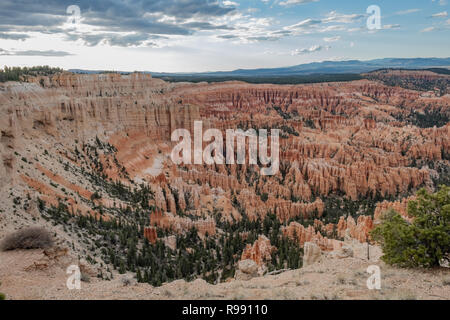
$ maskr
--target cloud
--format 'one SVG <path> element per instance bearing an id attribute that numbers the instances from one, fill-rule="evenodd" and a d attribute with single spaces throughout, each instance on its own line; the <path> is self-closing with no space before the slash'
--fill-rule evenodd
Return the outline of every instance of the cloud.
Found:
<path id="1" fill-rule="evenodd" d="M 133 46 L 139 46 L 143 45 L 148 46 L 157 46 L 155 42 L 150 40 L 167 39 L 167 37 L 156 35 L 151 35 L 143 33 L 133 33 L 129 34 L 113 33 L 106 33 L 92 34 L 82 33 L 78 34 L 74 33 L 68 33 L 66 36 L 67 40 L 73 41 L 82 40 L 86 46 L 95 46 L 101 44 L 108 44 L 112 46 L 128 47 Z"/>
<path id="2" fill-rule="evenodd" d="M 279 2 L 279 5 L 282 6 L 296 5 L 309 3 L 314 2 L 319 2 L 319 0 L 287 0 L 285 1 Z"/>
<path id="3" fill-rule="evenodd" d="M 138 34 L 173 35 L 181 35 L 188 36 L 200 31 L 232 28 L 215 22 L 227 16 L 235 14 L 237 2 L 225 1 L 221 5 L 219 1 L 203 0 L 154 0 L 150 1 L 84 0 L 79 0 L 74 3 L 80 7 L 82 25 L 87 27 L 96 32 L 105 34 L 113 32 L 123 32 L 125 39 L 132 39 L 126 34 L 133 32 Z M 1 0 L 0 5 L 0 29 L 4 31 L 21 33 L 33 31 L 37 32 L 65 34 L 69 15 L 65 12 L 68 6 L 74 4 L 73 0 L 21 0 L 19 6 L 15 0 Z M 90 44 L 103 42 L 97 40 L 99 35 L 84 35 L 85 38 L 91 38 Z M 142 43 L 141 37 L 137 37 L 135 44 Z M 115 41 L 108 38 L 103 38 L 104 41 Z"/>
<path id="4" fill-rule="evenodd" d="M 301 28 L 308 27 L 319 24 L 320 24 L 323 22 L 320 20 L 309 19 L 311 18 L 304 20 L 297 23 L 293 25 L 287 27 L 286 29 L 292 30 Z"/>
<path id="5" fill-rule="evenodd" d="M 184 27 L 185 27 L 198 30 L 231 30 L 235 29 L 226 25 L 215 25 L 208 22 L 191 22 L 187 23 L 181 25 Z"/>
<path id="6" fill-rule="evenodd" d="M 323 18 L 316 19 L 310 18 L 301 21 L 295 24 L 286 26 L 281 30 L 275 32 L 278 33 L 284 32 L 283 36 L 294 36 L 318 33 L 334 33 L 344 31 L 360 31 L 363 29 L 362 27 L 350 29 L 344 25 L 347 24 L 352 24 L 357 22 L 361 20 L 366 15 L 358 14 L 341 14 L 335 11 L 331 11 Z"/>
<path id="7" fill-rule="evenodd" d="M 272 30 L 274 22 L 272 18 L 258 18 L 239 13 L 221 20 L 222 24 L 216 24 L 214 30 L 227 30 L 232 32 L 221 33 L 213 35 L 217 39 L 222 39 L 226 40 L 239 39 L 243 43 L 259 41 L 273 41 L 282 38 L 286 34 L 279 34 Z"/>
<path id="8" fill-rule="evenodd" d="M 245 38 L 250 41 L 275 41 L 280 39 L 280 37 L 274 36 L 252 36 Z"/>
<path id="9" fill-rule="evenodd" d="M 332 25 L 324 27 L 317 31 L 324 33 L 322 32 L 331 32 L 340 31 L 344 31 L 347 29 L 344 26 L 340 25 Z"/>
<path id="10" fill-rule="evenodd" d="M 447 5 L 448 1 L 447 3 L 447 0 L 439 0 L 439 4 L 440 6 L 444 6 Z M 433 3 L 437 1 L 436 0 L 432 0 Z"/>
<path id="11" fill-rule="evenodd" d="M 398 24 L 387 24 L 389 25 L 384 25 L 383 24 L 382 29 L 386 30 L 395 29 L 399 29 L 400 27 L 400 25 Z"/>
<path id="12" fill-rule="evenodd" d="M 258 8 L 248 8 L 246 11 L 249 13 L 254 13 L 262 11 Z"/>
<path id="13" fill-rule="evenodd" d="M 448 15 L 447 11 L 442 11 L 444 12 L 437 13 L 432 15 L 431 17 L 436 18 L 444 18 L 448 16 Z"/>
<path id="14" fill-rule="evenodd" d="M 106 45 L 117 46 L 161 46 L 163 42 L 158 36 L 170 39 L 180 36 L 192 36 L 196 34 L 211 35 L 217 39 L 240 39 L 243 43 L 257 41 L 273 41 L 289 36 L 317 33 L 345 31 L 341 24 L 356 22 L 365 15 L 355 14 L 340 14 L 335 11 L 317 19 L 305 19 L 293 25 L 281 27 L 277 30 L 273 27 L 276 22 L 274 18 L 253 17 L 246 9 L 238 12 L 239 0 L 163 0 L 141 1 L 106 0 L 78 0 L 75 4 L 80 7 L 81 15 L 80 25 L 69 24 L 69 15 L 65 12 L 68 6 L 74 4 L 73 0 L 22 0 L 20 5 L 15 5 L 15 0 L 1 0 L 0 5 L 0 33 L 20 35 L 25 39 L 34 32 L 60 35 L 65 41 L 81 41 L 88 46 Z M 283 5 L 291 5 L 311 3 L 320 0 L 278 0 L 274 2 Z"/>
<path id="15" fill-rule="evenodd" d="M 334 36 L 336 37 L 331 37 L 328 38 L 326 37 L 322 39 L 326 42 L 335 42 L 340 40 L 341 38 L 341 36 Z"/>
<path id="16" fill-rule="evenodd" d="M 420 12 L 421 10 L 422 9 L 413 8 L 415 9 L 410 9 L 396 12 L 397 15 L 405 15 L 413 13 Z"/>
<path id="17" fill-rule="evenodd" d="M 224 39 L 234 39 L 239 38 L 238 36 L 230 34 L 225 34 L 227 35 L 218 35 L 217 38 Z"/>
<path id="18" fill-rule="evenodd" d="M 322 20 L 323 23 L 343 23 L 347 24 L 352 23 L 361 19 L 366 16 L 362 14 L 340 14 L 335 11 L 331 11 L 327 16 L 327 18 L 323 19 Z"/>
<path id="19" fill-rule="evenodd" d="M 346 30 L 349 32 L 360 32 L 365 31 L 368 29 L 365 27 L 356 27 L 354 28 L 350 28 Z"/>
<path id="20" fill-rule="evenodd" d="M 126 47 L 143 45 L 145 43 L 146 46 L 155 46 L 155 42 L 150 42 L 148 41 L 152 38 L 145 34 L 131 34 L 127 35 L 114 35 L 109 37 L 106 41 L 109 45 L 114 46 Z"/>
<path id="21" fill-rule="evenodd" d="M 22 40 L 22 41 L 30 37 L 29 35 L 22 33 L 4 33 L 0 32 L 0 39 L 15 40 Z"/>
<path id="22" fill-rule="evenodd" d="M 434 27 L 428 27 L 422 30 L 420 31 L 423 33 L 434 31 L 436 28 Z"/>
<path id="23" fill-rule="evenodd" d="M 328 46 L 326 46 L 314 45 L 309 48 L 297 49 L 291 52 L 291 55 L 300 55 L 312 53 L 324 50 L 328 50 L 332 47 Z"/>
<path id="24" fill-rule="evenodd" d="M 34 56 L 55 57 L 60 57 L 69 56 L 73 54 L 64 51 L 46 50 L 47 51 L 32 50 L 20 51 L 8 50 L 0 49 L 0 56 Z"/>
<path id="25" fill-rule="evenodd" d="M 235 7 L 239 6 L 239 3 L 238 3 L 231 1 L 226 0 L 222 2 L 224 6 L 231 6 Z"/>

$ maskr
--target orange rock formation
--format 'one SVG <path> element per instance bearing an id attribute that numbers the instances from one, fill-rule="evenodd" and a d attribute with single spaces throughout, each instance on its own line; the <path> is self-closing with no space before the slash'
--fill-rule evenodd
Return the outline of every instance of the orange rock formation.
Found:
<path id="1" fill-rule="evenodd" d="M 116 74 L 82 75 L 65 73 L 48 77 L 31 78 L 29 83 L 0 83 L 0 175 L 2 191 L 18 185 L 54 204 L 65 197 L 75 210 L 85 214 L 94 213 L 93 206 L 119 207 L 127 205 L 126 201 L 114 199 L 104 191 L 99 199 L 91 202 L 90 198 L 98 189 L 79 172 L 96 169 L 108 179 L 119 180 L 130 188 L 146 183 L 152 193 L 148 205 L 158 208 L 151 213 L 151 226 L 181 232 L 196 228 L 200 235 L 214 235 L 218 230 L 213 215 L 225 221 L 239 220 L 244 212 L 252 220 L 263 218 L 269 213 L 275 214 L 282 223 L 303 219 L 321 220 L 325 211 L 324 199 L 330 196 L 339 196 L 354 200 L 375 197 L 405 197 L 421 187 L 434 188 L 433 179 L 439 176 L 437 167 L 449 167 L 450 143 L 450 123 L 438 128 L 421 128 L 406 121 L 415 111 L 436 110 L 449 115 L 450 99 L 448 95 L 430 98 L 417 91 L 386 86 L 378 82 L 365 80 L 343 83 L 331 83 L 300 85 L 257 85 L 235 82 L 208 84 L 167 83 L 143 74 L 120 75 Z M 202 120 L 205 128 L 229 129 L 242 128 L 280 128 L 283 134 L 280 140 L 280 172 L 272 176 L 261 176 L 255 165 L 188 165 L 176 166 L 169 160 L 173 144 L 169 138 L 174 129 L 185 128 L 192 132 L 194 120 Z M 297 239 L 302 244 L 306 241 L 316 242 L 323 250 L 331 250 L 341 244 L 331 236 L 345 237 L 346 233 L 362 242 L 383 211 L 392 206 L 406 217 L 406 199 L 394 204 L 380 203 L 375 212 L 375 217 L 341 218 L 337 225 L 316 223 L 307 229 L 295 221 L 283 227 L 283 234 Z M 82 147 L 95 143 L 96 138 L 111 145 L 111 150 L 98 148 L 90 153 Z M 70 163 L 72 170 L 65 170 L 65 163 Z M 438 164 L 432 170 L 428 163 Z"/>
<path id="2" fill-rule="evenodd" d="M 241 260 L 249 259 L 255 261 L 258 265 L 262 265 L 265 262 L 271 260 L 271 254 L 276 248 L 271 245 L 270 241 L 267 237 L 260 235 L 253 245 L 248 244 L 242 253 Z"/>

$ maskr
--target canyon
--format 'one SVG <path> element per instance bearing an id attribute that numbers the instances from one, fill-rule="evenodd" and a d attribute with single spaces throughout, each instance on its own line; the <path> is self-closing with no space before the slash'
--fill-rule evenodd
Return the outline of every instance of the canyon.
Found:
<path id="1" fill-rule="evenodd" d="M 52 76 L 31 77 L 25 82 L 0 83 L 0 231 L 2 236 L 24 226 L 40 223 L 55 231 L 62 244 L 70 248 L 74 255 L 84 256 L 103 278 L 113 274 L 111 268 L 126 272 L 149 272 L 147 282 L 157 285 L 168 280 L 201 277 L 213 283 L 232 279 L 236 263 L 241 260 L 253 260 L 258 266 L 267 265 L 269 271 L 301 267 L 301 260 L 294 256 L 310 241 L 325 252 L 339 251 L 349 240 L 364 244 L 371 241 L 370 232 L 386 210 L 393 208 L 408 220 L 407 202 L 420 187 L 433 190 L 440 184 L 450 184 L 450 122 L 440 125 L 425 125 L 417 115 L 440 114 L 450 118 L 450 94 L 438 95 L 384 84 L 375 80 L 297 85 L 251 84 L 235 81 L 220 83 L 169 83 L 138 72 L 125 75 L 112 73 L 82 75 L 66 72 Z M 227 129 L 280 129 L 280 170 L 272 176 L 261 175 L 259 164 L 174 164 L 170 156 L 175 144 L 170 137 L 175 129 L 185 129 L 193 134 L 195 121 L 202 121 L 204 128 L 218 129 L 225 138 Z M 180 270 L 159 271 L 150 257 L 162 252 L 174 259 L 163 260 L 168 264 L 179 259 Z M 207 257 L 199 267 L 182 259 Z M 418 75 L 422 80 L 448 77 L 427 74 Z"/>

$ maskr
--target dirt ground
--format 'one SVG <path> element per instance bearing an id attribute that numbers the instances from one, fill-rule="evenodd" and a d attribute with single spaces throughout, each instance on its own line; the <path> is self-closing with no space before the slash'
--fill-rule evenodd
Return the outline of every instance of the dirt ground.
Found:
<path id="1" fill-rule="evenodd" d="M 100 280 L 92 273 L 87 282 L 82 281 L 80 290 L 68 290 L 66 283 L 69 276 L 66 272 L 68 266 L 78 263 L 76 258 L 71 257 L 70 253 L 58 258 L 49 258 L 43 254 L 43 250 L 21 250 L 0 252 L 0 291 L 6 294 L 8 299 L 120 299 L 232 299 L 238 300 L 253 299 L 309 300 L 322 299 L 386 299 L 390 300 L 405 299 L 450 299 L 450 270 L 442 268 L 430 270 L 421 270 L 399 269 L 388 266 L 379 260 L 380 253 L 379 248 L 374 247 L 371 261 L 366 260 L 364 246 L 354 245 L 354 257 L 339 259 L 326 254 L 322 255 L 321 261 L 298 270 L 287 271 L 277 275 L 268 275 L 245 281 L 232 280 L 228 282 L 212 285 L 200 279 L 190 282 L 179 280 L 156 287 L 146 284 L 138 283 L 129 275 L 116 274 L 111 281 Z M 369 265 L 376 265 L 380 267 L 381 275 L 381 290 L 369 290 L 366 283 L 370 275 L 367 271 Z"/>

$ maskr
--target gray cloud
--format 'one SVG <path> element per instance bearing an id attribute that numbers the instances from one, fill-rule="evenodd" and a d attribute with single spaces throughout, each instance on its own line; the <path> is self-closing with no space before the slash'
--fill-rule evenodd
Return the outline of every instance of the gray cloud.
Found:
<path id="1" fill-rule="evenodd" d="M 224 39 L 233 39 L 240 38 L 236 35 L 228 34 L 226 35 L 218 35 L 217 38 Z"/>
<path id="2" fill-rule="evenodd" d="M 47 51 L 32 50 L 20 51 L 8 50 L 0 49 L 0 56 L 34 56 L 55 57 L 60 57 L 69 56 L 73 54 L 64 51 L 46 50 Z"/>
<path id="3" fill-rule="evenodd" d="M 275 41 L 280 39 L 280 37 L 272 36 L 252 36 L 245 38 L 250 41 Z"/>
<path id="4" fill-rule="evenodd" d="M 6 33 L 0 32 L 0 39 L 15 40 L 24 40 L 30 37 L 29 36 L 29 35 L 22 33 Z"/>
<path id="5" fill-rule="evenodd" d="M 148 35 L 144 34 L 132 34 L 130 35 L 121 36 L 119 35 L 110 37 L 107 41 L 111 46 L 119 46 L 126 47 L 135 45 L 137 46 L 146 43 L 147 46 L 153 46 L 156 44 L 153 42 L 147 42 L 149 39 Z"/>
<path id="6" fill-rule="evenodd" d="M 201 30 L 234 30 L 234 28 L 226 25 L 214 25 L 208 22 L 192 22 L 188 23 L 185 23 L 181 25 L 184 27 Z"/>
<path id="7" fill-rule="evenodd" d="M 106 43 L 112 46 L 119 46 L 124 47 L 145 45 L 148 46 L 155 46 L 156 44 L 149 40 L 167 39 L 167 37 L 156 35 L 151 35 L 143 33 L 134 33 L 125 35 L 116 33 L 101 33 L 95 34 L 71 33 L 67 33 L 66 39 L 72 41 L 82 40 L 86 46 L 95 46 L 101 43 Z"/>
<path id="8" fill-rule="evenodd" d="M 314 45 L 309 48 L 297 49 L 291 52 L 291 55 L 301 55 L 305 54 L 312 53 L 324 50 L 328 50 L 332 47 L 328 46 Z"/>
<path id="9" fill-rule="evenodd" d="M 279 5 L 282 6 L 296 5 L 300 4 L 304 4 L 314 2 L 319 2 L 319 0 L 288 0 L 280 2 L 279 1 Z"/>
<path id="10" fill-rule="evenodd" d="M 96 0 L 49 0 L 45 1 L 23 0 L 19 3 L 14 0 L 1 0 L 0 5 L 0 30 L 6 31 L 23 32 L 35 31 L 49 33 L 67 33 L 59 28 L 69 19 L 66 13 L 67 7 L 74 4 L 80 6 L 83 25 L 84 24 L 99 28 L 105 34 L 113 32 L 133 32 L 139 35 L 101 38 L 97 35 L 68 35 L 67 39 L 76 39 L 81 37 L 92 46 L 104 41 L 118 44 L 129 43 L 139 44 L 144 41 L 142 34 L 171 35 L 191 35 L 197 31 L 223 29 L 233 29 L 225 25 L 216 25 L 208 21 L 234 13 L 236 9 L 232 6 L 222 6 L 218 1 L 202 0 L 164 0 L 142 1 Z"/>

